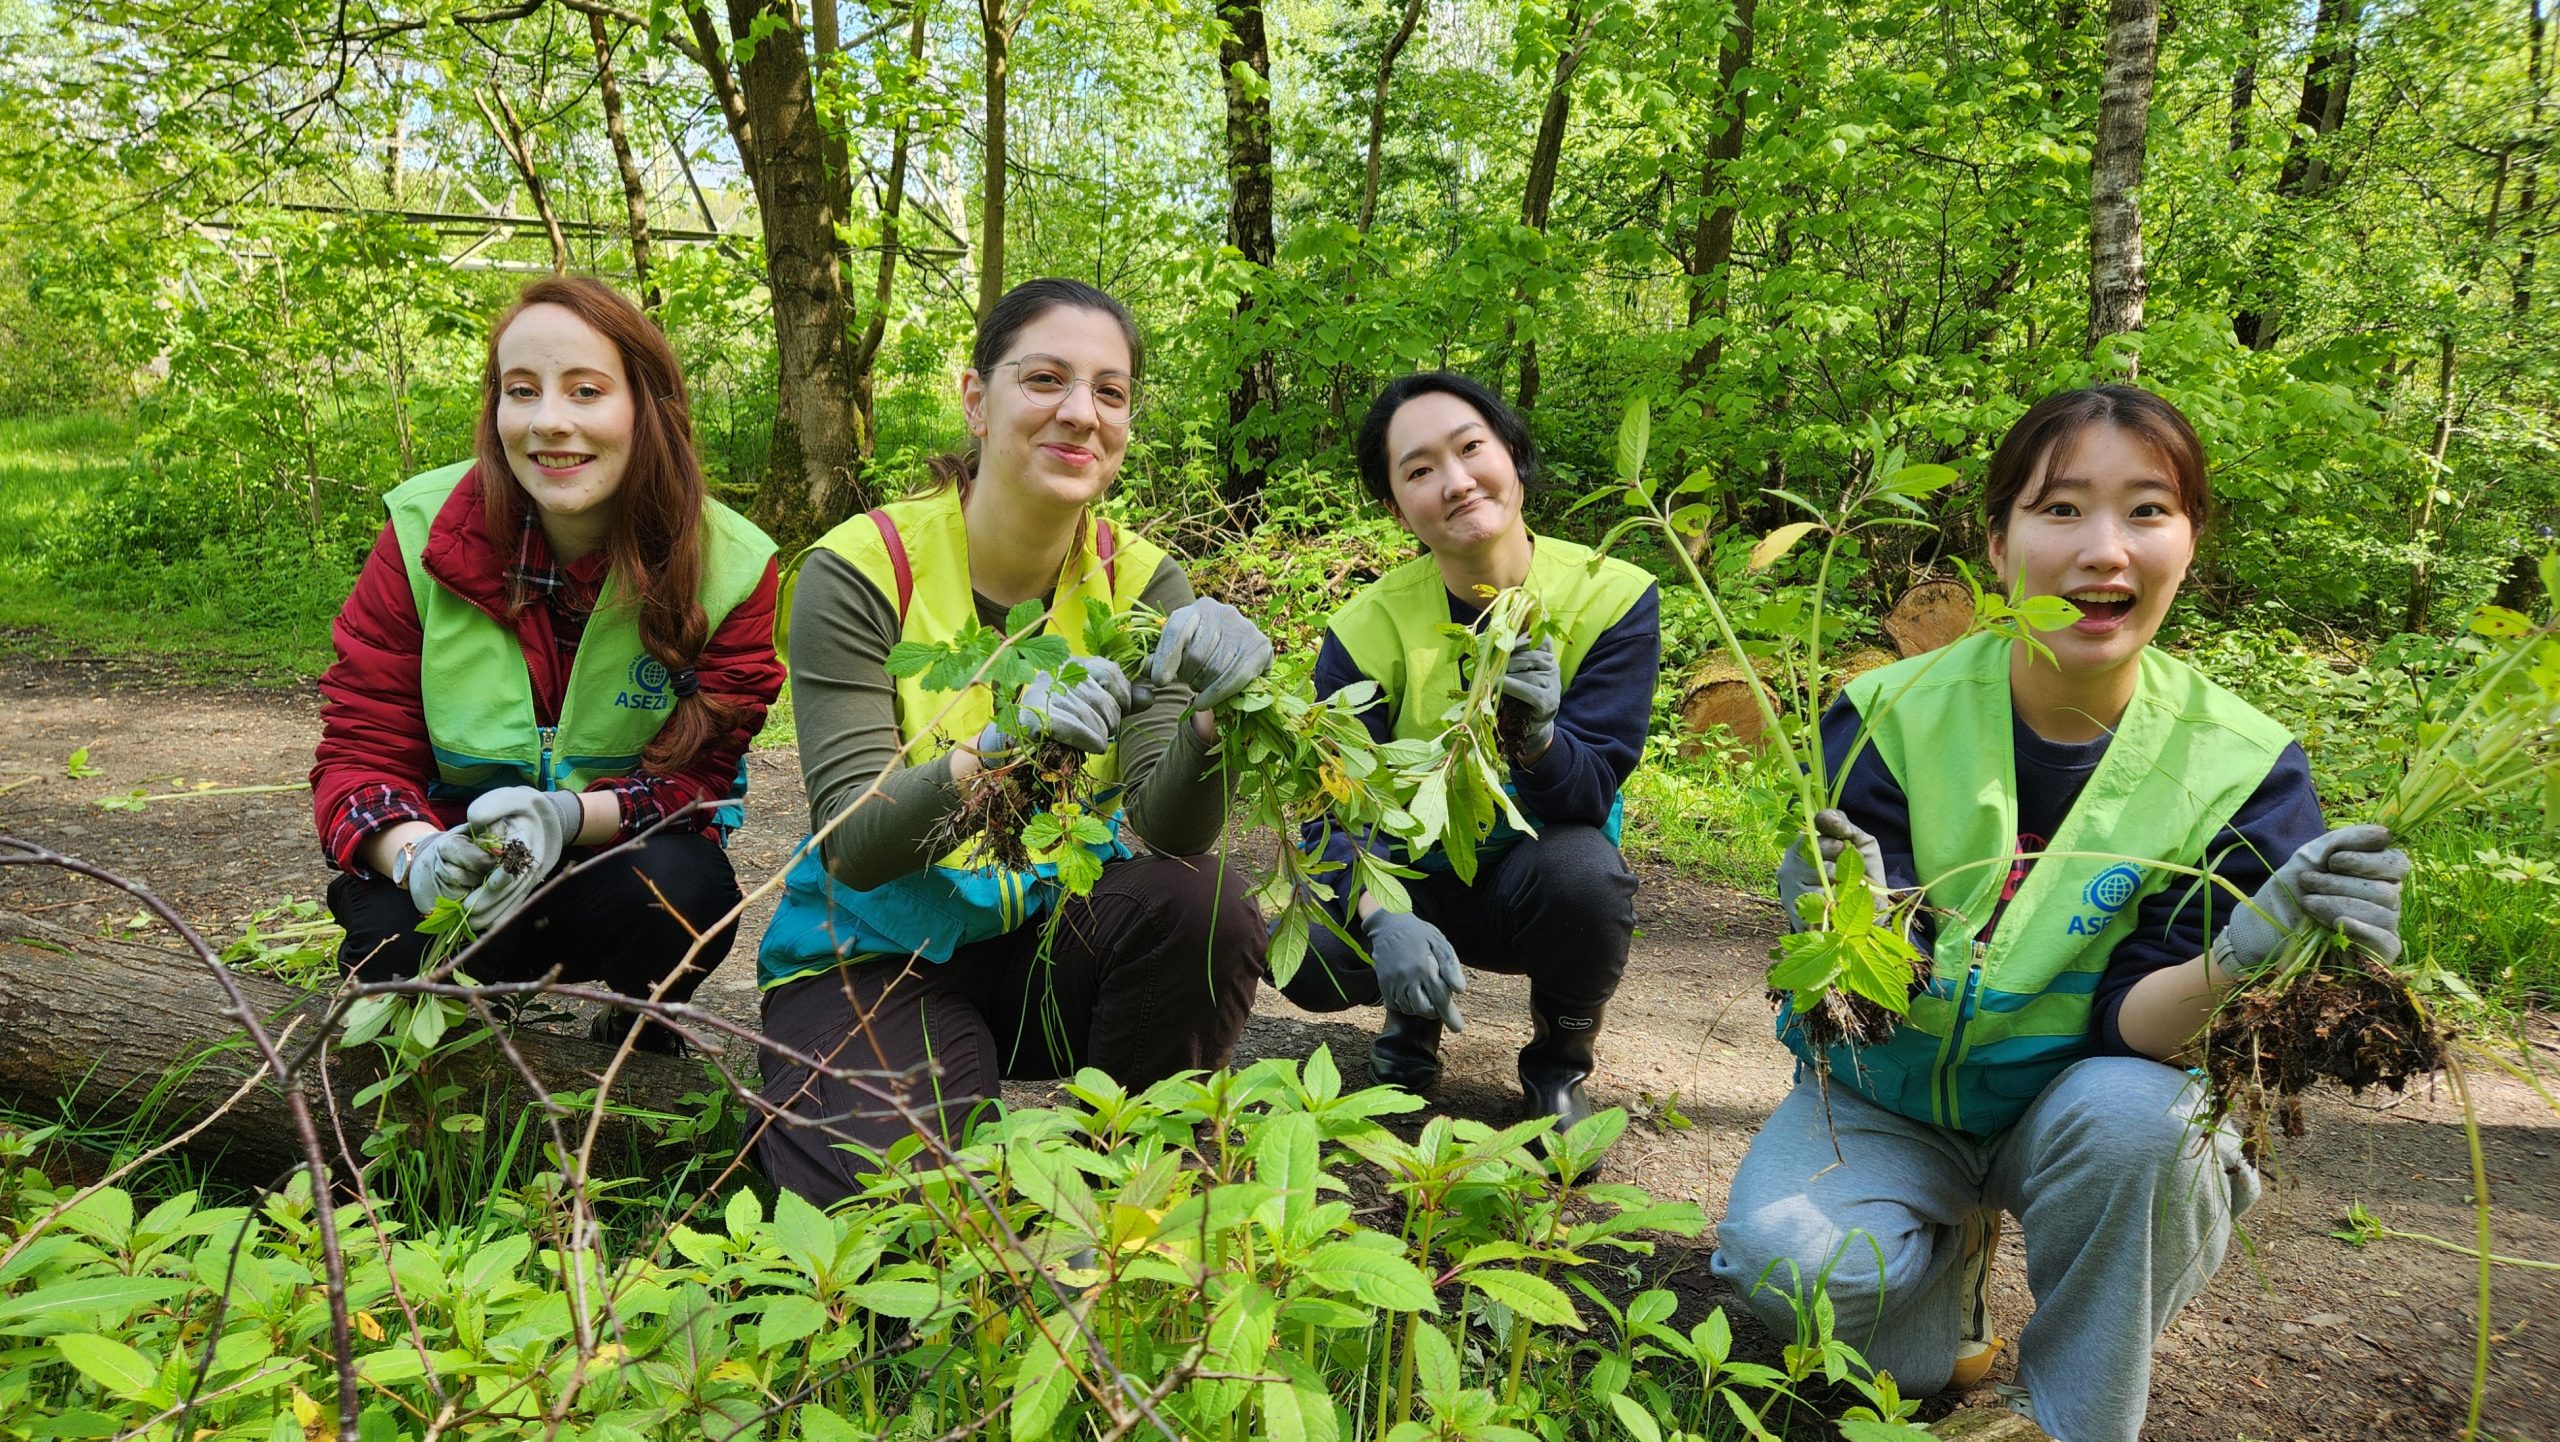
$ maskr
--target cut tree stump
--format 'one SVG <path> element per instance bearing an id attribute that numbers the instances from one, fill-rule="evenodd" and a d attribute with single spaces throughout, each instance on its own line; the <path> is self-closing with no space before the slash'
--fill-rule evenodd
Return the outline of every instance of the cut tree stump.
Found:
<path id="1" fill-rule="evenodd" d="M 1723 657 L 1711 657 L 1692 667 L 1686 674 L 1680 712 L 1685 730 L 1696 734 L 1721 724 L 1742 744 L 1757 749 L 1764 744 L 1765 721 L 1753 696 L 1753 685 L 1744 673 Z M 1681 754 L 1697 755 L 1697 743 L 1685 743 Z"/>
<path id="2" fill-rule="evenodd" d="M 190 955 L 84 935 L 14 911 L 0 910 L 0 1104 L 47 1120 L 66 1109 L 82 1124 L 117 1125 L 140 1118 L 151 1142 L 175 1136 L 207 1117 L 261 1064 L 246 1036 L 223 1014 L 228 1002 L 204 963 Z M 303 1161 L 284 1097 L 271 1079 L 252 1089 L 184 1149 L 243 1182 L 270 1183 Z M 594 1152 L 597 1175 L 663 1177 L 696 1159 L 724 1163 L 735 1141 L 662 1146 L 632 1119 L 609 1117 Z M 502 1136 L 534 1101 L 522 1078 L 492 1043 L 453 1056 L 433 1074 L 482 1100 L 489 1132 Z M 617 1075 L 613 1100 L 619 1107 L 680 1116 L 699 1110 L 680 1098 L 709 1088 L 700 1064 L 635 1053 Z M 518 1028 L 510 1039 L 548 1093 L 591 1092 L 611 1056 L 611 1049 L 577 1038 Z M 240 988 L 274 1034 L 301 1017 L 283 1051 L 290 1058 L 308 1043 L 326 999 L 262 977 L 234 973 Z M 349 1145 L 358 1148 L 369 1131 L 367 1110 L 350 1107 L 347 1099 L 381 1076 L 380 1051 L 369 1046 L 328 1052 L 328 1075 Z M 344 1168 L 318 1086 L 313 1085 L 310 1105 L 333 1167 Z M 577 1111 L 561 1123 L 574 1146 L 583 1131 L 585 1112 Z M 537 1154 L 541 1132 L 536 1121 L 527 1145 Z"/>
<path id="3" fill-rule="evenodd" d="M 1966 1407 L 1930 1425 L 1930 1433 L 1944 1442 L 2050 1442 L 2050 1437 L 2031 1420 L 2000 1404 L 1992 1403 Z"/>
<path id="4" fill-rule="evenodd" d="M 1943 646 L 1963 635 L 1971 623 L 1974 609 L 1970 590 L 1957 580 L 1933 579 L 1920 582 L 1906 591 L 1880 623 L 1903 657 L 1911 657 Z"/>

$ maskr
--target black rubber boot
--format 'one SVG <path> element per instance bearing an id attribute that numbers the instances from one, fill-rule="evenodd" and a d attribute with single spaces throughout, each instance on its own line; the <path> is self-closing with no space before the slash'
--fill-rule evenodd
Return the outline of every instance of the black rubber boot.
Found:
<path id="1" fill-rule="evenodd" d="M 1374 1082 L 1421 1094 L 1434 1089 L 1441 1075 L 1439 1048 L 1444 1027 L 1438 1018 L 1411 1015 L 1387 1007 L 1381 1032 L 1373 1040 L 1369 1059 Z"/>
<path id="2" fill-rule="evenodd" d="M 1518 1072 L 1522 1087 L 1524 1117 L 1553 1116 L 1557 1118 L 1556 1133 L 1561 1134 L 1593 1113 L 1583 1085 L 1593 1071 L 1593 1050 L 1606 1010 L 1597 1007 L 1577 1012 L 1558 1011 L 1532 994 L 1533 1038 L 1518 1055 Z"/>

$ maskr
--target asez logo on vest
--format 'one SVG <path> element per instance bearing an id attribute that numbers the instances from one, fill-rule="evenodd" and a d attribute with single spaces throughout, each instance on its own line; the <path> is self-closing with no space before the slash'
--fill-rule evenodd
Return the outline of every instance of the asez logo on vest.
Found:
<path id="1" fill-rule="evenodd" d="M 2067 935 L 2096 936 L 2134 899 L 2142 884 L 2143 872 L 2130 864 L 2118 863 L 2100 871 L 2083 889 L 2083 901 L 2090 911 L 2072 916 L 2066 928 Z"/>
<path id="2" fill-rule="evenodd" d="M 654 657 L 644 654 L 633 662 L 628 673 L 629 688 L 618 692 L 615 705 L 620 708 L 648 711 L 664 711 L 669 709 L 672 699 L 666 694 L 670 676 L 664 665 Z"/>

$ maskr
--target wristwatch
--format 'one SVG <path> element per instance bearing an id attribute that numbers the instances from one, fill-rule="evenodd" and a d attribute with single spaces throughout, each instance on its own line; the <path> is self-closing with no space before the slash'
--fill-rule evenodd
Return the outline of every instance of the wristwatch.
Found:
<path id="1" fill-rule="evenodd" d="M 413 839 L 398 846 L 392 862 L 389 879 L 394 886 L 404 886 L 422 839 Z"/>

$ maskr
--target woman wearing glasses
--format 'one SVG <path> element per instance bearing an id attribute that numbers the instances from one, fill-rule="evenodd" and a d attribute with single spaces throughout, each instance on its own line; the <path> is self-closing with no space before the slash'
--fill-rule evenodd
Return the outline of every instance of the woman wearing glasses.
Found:
<path id="1" fill-rule="evenodd" d="M 1143 345 L 1128 311 L 1107 294 L 1075 281 L 1045 279 L 1014 287 L 983 318 L 959 391 L 973 446 L 937 464 L 927 493 L 848 520 L 810 548 L 786 583 L 782 615 L 814 841 L 795 862 L 759 955 L 765 1033 L 780 1046 L 763 1057 L 763 1095 L 773 1111 L 754 1147 L 760 1167 L 777 1183 L 823 1204 L 853 1192 L 859 1165 L 843 1142 L 881 1150 L 913 1129 L 892 1096 L 951 1139 L 1005 1077 L 1051 1077 L 1094 1065 L 1133 1088 L 1225 1061 L 1251 1006 L 1265 935 L 1241 874 L 1210 851 L 1226 814 L 1227 786 L 1214 770 L 1216 707 L 1269 668 L 1272 645 L 1239 611 L 1194 593 L 1172 557 L 1094 510 L 1121 468 L 1140 392 Z M 1089 753 L 1083 774 L 1113 823 L 1099 883 L 1084 897 L 1065 897 L 1050 863 L 1009 871 L 951 824 L 974 776 L 1024 759 L 1048 741 Z M 1010 608 L 1036 599 L 1050 608 L 1044 629 L 1082 654 L 1089 599 L 1122 614 L 1142 604 L 1166 615 L 1163 640 L 1142 676 L 1087 654 L 1034 678 L 1009 726 L 996 725 L 987 688 L 940 692 L 886 670 L 893 645 L 947 641 L 974 622 L 1001 629 Z"/>

